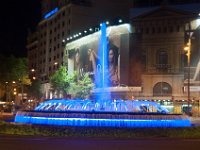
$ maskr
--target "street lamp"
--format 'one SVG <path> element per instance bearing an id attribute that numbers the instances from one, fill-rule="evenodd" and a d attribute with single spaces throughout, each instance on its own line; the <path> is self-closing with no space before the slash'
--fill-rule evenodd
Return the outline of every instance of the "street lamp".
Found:
<path id="1" fill-rule="evenodd" d="M 190 108 L 189 110 L 190 102 L 190 62 L 191 48 L 191 34 L 190 36 L 187 44 L 184 48 L 184 51 L 186 51 L 187 60 L 188 74 L 187 90 L 188 94 L 188 105 L 187 112 L 189 115 Z"/>
<path id="2" fill-rule="evenodd" d="M 34 80 L 36 80 L 35 74 L 36 70 L 33 68 L 31 70 L 31 78 Z"/>

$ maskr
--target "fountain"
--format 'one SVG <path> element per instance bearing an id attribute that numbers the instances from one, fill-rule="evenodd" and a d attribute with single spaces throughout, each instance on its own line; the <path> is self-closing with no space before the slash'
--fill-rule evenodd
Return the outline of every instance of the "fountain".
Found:
<path id="1" fill-rule="evenodd" d="M 191 125 L 189 119 L 183 115 L 177 114 L 169 114 L 167 110 L 160 105 L 154 102 L 147 101 L 129 100 L 122 100 L 118 99 L 111 100 L 109 90 L 104 90 L 109 87 L 110 81 L 107 79 L 108 75 L 108 57 L 107 47 L 106 26 L 104 22 L 101 27 L 101 35 L 100 42 L 99 55 L 101 59 L 98 63 L 102 68 L 95 78 L 97 79 L 95 81 L 98 88 L 102 89 L 100 94 L 95 98 L 95 101 L 87 100 L 49 100 L 42 103 L 32 111 L 18 111 L 15 118 L 15 122 L 19 123 L 38 124 L 58 125 L 67 126 L 87 126 L 110 127 L 169 127 L 187 127 Z"/>

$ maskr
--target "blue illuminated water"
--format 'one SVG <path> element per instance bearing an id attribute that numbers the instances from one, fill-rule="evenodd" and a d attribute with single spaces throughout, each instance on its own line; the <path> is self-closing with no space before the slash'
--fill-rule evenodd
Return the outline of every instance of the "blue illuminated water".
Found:
<path id="1" fill-rule="evenodd" d="M 147 113 L 140 112 L 134 113 L 136 112 L 122 112 L 114 111 L 116 112 L 106 111 L 68 111 L 49 111 L 45 110 L 47 111 L 22 111 L 17 112 L 15 119 L 15 122 L 33 124 L 57 125 L 68 126 L 85 126 L 108 127 L 121 127 L 125 128 L 136 127 L 146 127 L 144 128 L 153 127 L 187 127 L 191 125 L 189 120 L 187 117 L 180 115 L 169 114 L 165 114 L 157 112 L 145 112 Z"/>
<path id="2" fill-rule="evenodd" d="M 103 23 L 101 25 L 101 33 L 99 47 L 98 54 L 99 58 L 97 64 L 100 65 L 100 71 L 99 69 L 95 78 L 97 79 L 96 82 L 97 87 L 102 88 L 108 87 L 109 86 L 108 73 L 107 69 L 108 67 L 108 44 L 106 34 L 106 25 L 107 24 Z"/>
<path id="3" fill-rule="evenodd" d="M 111 118 L 113 119 L 95 118 L 78 118 L 56 117 L 44 117 L 26 116 L 22 116 L 18 115 L 15 120 L 15 122 L 37 124 L 53 125 L 70 126 L 86 126 L 93 127 L 91 126 L 102 127 L 121 127 L 126 128 L 135 127 L 133 128 L 144 127 L 146 128 L 151 127 L 186 127 L 190 126 L 190 121 L 187 119 L 182 118 L 176 119 L 148 119 L 150 118 L 144 119 L 119 119 Z"/>
<path id="4" fill-rule="evenodd" d="M 134 127 L 187 127 L 191 125 L 189 120 L 186 116 L 180 115 L 168 114 L 168 111 L 155 102 L 141 101 L 137 101 L 125 100 L 127 101 L 119 100 L 109 101 L 109 100 L 105 103 L 93 102 L 89 100 L 50 100 L 40 104 L 34 111 L 18 111 L 15 118 L 15 122 L 21 123 L 36 124 L 58 125 L 67 126 L 87 126 L 110 127 L 121 127 L 125 128 Z"/>
<path id="5" fill-rule="evenodd" d="M 105 112 L 126 112 L 145 113 L 160 113 L 167 114 L 168 112 L 168 110 L 160 105 L 154 102 L 147 101 L 125 100 L 111 100 L 97 101 L 97 102 L 89 100 L 49 100 L 47 101 L 42 103 L 38 106 L 35 109 L 35 111 L 51 112 L 54 111 L 58 112 L 75 111 L 82 111 L 82 112 L 86 111 Z"/>
<path id="6" fill-rule="evenodd" d="M 102 23 L 101 26 L 100 43 L 99 41 L 98 57 L 99 57 L 97 61 L 98 67 L 97 72 L 95 74 L 95 84 L 96 88 L 100 88 L 101 90 L 101 94 L 95 96 L 96 101 L 97 100 L 100 100 L 101 102 L 106 99 L 110 99 L 110 91 L 105 91 L 105 88 L 110 86 L 109 80 L 108 63 L 108 40 L 106 34 L 106 24 L 104 23 Z"/>

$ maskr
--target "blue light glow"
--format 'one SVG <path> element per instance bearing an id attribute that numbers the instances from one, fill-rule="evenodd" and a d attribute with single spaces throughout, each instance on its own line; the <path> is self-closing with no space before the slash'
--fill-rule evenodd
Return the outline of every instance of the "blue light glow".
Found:
<path id="1" fill-rule="evenodd" d="M 46 19 L 55 14 L 58 10 L 58 8 L 56 8 L 46 14 L 44 17 Z"/>
<path id="2" fill-rule="evenodd" d="M 98 55 L 100 59 L 99 59 L 97 63 L 100 67 L 101 68 L 97 74 L 95 78 L 96 80 L 96 86 L 103 89 L 106 87 L 109 87 L 108 72 L 108 43 L 106 35 L 106 28 L 107 28 L 105 23 L 102 23 L 101 28 L 101 34 L 99 46 Z"/>
<path id="3" fill-rule="evenodd" d="M 167 120 L 169 119 L 163 120 L 165 119 L 159 120 L 155 120 L 149 119 L 151 120 L 139 119 L 102 119 L 82 118 L 61 118 L 43 117 L 39 117 L 21 116 L 16 116 L 15 121 L 16 122 L 20 123 L 37 124 L 53 125 L 68 126 L 90 126 L 97 127 L 95 126 L 102 127 L 119 127 L 128 128 L 132 127 L 136 128 L 141 127 L 149 128 L 154 127 L 187 127 L 191 126 L 190 123 L 191 122 L 187 119 L 173 120 Z"/>

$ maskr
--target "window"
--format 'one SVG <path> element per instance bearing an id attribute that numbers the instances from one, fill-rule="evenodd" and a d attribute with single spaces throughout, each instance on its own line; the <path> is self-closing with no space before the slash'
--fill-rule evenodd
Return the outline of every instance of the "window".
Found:
<path id="1" fill-rule="evenodd" d="M 149 28 L 146 28 L 146 34 L 150 33 L 149 32 Z"/>
<path id="2" fill-rule="evenodd" d="M 172 32 L 173 32 L 173 26 L 170 26 L 169 31 Z"/>
<path id="3" fill-rule="evenodd" d="M 168 64 L 168 56 L 167 52 L 163 50 L 159 50 L 157 53 L 157 59 L 158 57 L 157 61 L 158 59 L 158 64 Z"/>
<path id="4" fill-rule="evenodd" d="M 164 28 L 163 32 L 166 33 L 167 31 L 167 27 L 164 27 Z"/>
<path id="5" fill-rule="evenodd" d="M 65 10 L 62 14 L 62 16 L 65 16 Z"/>
<path id="6" fill-rule="evenodd" d="M 57 18 L 60 19 L 60 15 L 59 13 Z"/>
<path id="7" fill-rule="evenodd" d="M 158 82 L 158 84 L 157 82 L 153 88 L 153 96 L 171 96 L 172 94 L 172 89 L 171 85 L 165 82 Z"/>
<path id="8" fill-rule="evenodd" d="M 157 29 L 157 33 L 161 33 L 161 27 L 158 27 Z"/>
<path id="9" fill-rule="evenodd" d="M 62 37 L 64 37 L 64 33 L 65 35 L 64 30 L 62 33 Z"/>
<path id="10" fill-rule="evenodd" d="M 167 52 L 163 50 L 159 50 L 158 52 L 157 50 L 157 60 L 156 69 L 158 69 L 160 71 L 164 72 L 168 72 L 168 68 L 169 70 L 171 66 L 168 64 L 168 56 Z"/>
<path id="11" fill-rule="evenodd" d="M 156 33 L 155 32 L 155 28 L 153 26 L 152 28 L 152 34 Z"/>
<path id="12" fill-rule="evenodd" d="M 181 31 L 180 30 L 180 26 L 178 25 L 176 29 L 177 32 Z"/>

